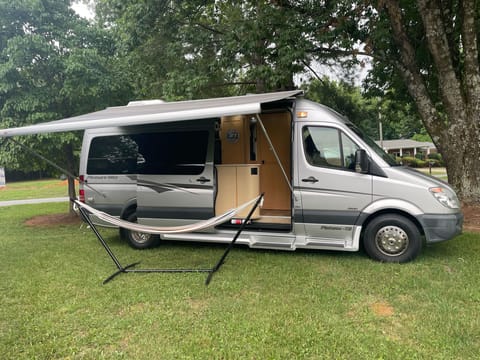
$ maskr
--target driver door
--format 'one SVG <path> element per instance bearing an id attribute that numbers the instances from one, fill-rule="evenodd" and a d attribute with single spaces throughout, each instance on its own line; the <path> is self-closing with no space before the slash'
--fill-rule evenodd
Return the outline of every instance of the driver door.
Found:
<path id="1" fill-rule="evenodd" d="M 306 236 L 313 242 L 326 242 L 340 246 L 346 241 L 351 241 L 354 234 L 354 226 L 363 208 L 372 202 L 372 175 L 355 172 L 355 153 L 359 146 L 341 129 L 331 126 L 320 126 L 316 124 L 299 124 L 297 134 L 299 142 L 304 145 L 298 157 L 298 179 L 302 205 L 302 215 Z"/>

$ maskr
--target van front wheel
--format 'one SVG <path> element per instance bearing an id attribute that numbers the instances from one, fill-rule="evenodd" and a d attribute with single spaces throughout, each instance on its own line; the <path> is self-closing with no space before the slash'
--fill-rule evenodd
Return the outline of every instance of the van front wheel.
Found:
<path id="1" fill-rule="evenodd" d="M 416 258 L 422 250 L 422 240 L 420 232 L 416 225 L 410 220 L 403 216 L 395 214 L 388 214 L 379 216 L 371 221 L 367 226 L 364 233 L 363 242 L 364 248 L 367 254 L 373 259 L 384 262 L 393 262 L 402 263 L 410 261 Z"/>
<path id="2" fill-rule="evenodd" d="M 160 238 L 158 235 L 155 235 L 146 233 L 138 232 L 126 229 L 122 229 L 122 233 L 123 233 L 128 243 L 132 248 L 139 249 L 145 249 L 153 247 L 159 244 Z M 137 223 L 137 217 L 136 213 L 132 213 L 127 217 L 126 221 Z"/>

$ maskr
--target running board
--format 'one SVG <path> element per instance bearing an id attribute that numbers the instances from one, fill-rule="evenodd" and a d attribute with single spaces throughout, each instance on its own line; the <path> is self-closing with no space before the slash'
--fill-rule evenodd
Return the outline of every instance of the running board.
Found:
<path id="1" fill-rule="evenodd" d="M 182 234 L 163 234 L 161 239 L 170 240 L 197 241 L 202 242 L 206 242 L 206 243 L 210 242 L 219 243 L 223 242 L 227 243 L 231 242 L 231 234 L 199 233 L 190 233 Z M 235 243 L 242 244 L 249 244 L 249 237 L 239 236 Z"/>
<path id="2" fill-rule="evenodd" d="M 295 236 L 292 235 L 282 236 L 277 235 L 273 237 L 272 236 L 258 235 L 251 235 L 251 242 L 250 247 L 253 248 L 274 249 L 287 250 L 291 250 L 291 251 L 295 250 L 294 241 L 295 243 Z"/>
<path id="3" fill-rule="evenodd" d="M 299 245 L 297 246 L 302 248 L 321 249 L 327 249 L 325 250 L 333 249 L 331 250 L 345 249 L 346 245 L 345 240 L 333 239 L 307 238 L 305 244 Z"/>

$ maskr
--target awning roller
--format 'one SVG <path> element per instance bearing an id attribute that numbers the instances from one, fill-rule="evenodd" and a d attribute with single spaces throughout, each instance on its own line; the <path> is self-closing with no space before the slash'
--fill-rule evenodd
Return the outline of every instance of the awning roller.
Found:
<path id="1" fill-rule="evenodd" d="M 8 137 L 43 133 L 72 131 L 115 126 L 126 126 L 194 120 L 244 114 L 260 114 L 262 104 L 283 100 L 304 93 L 300 90 L 230 97 L 188 101 L 159 103 L 143 105 L 114 107 L 99 111 L 79 116 L 22 127 L 0 129 L 0 137 Z"/>

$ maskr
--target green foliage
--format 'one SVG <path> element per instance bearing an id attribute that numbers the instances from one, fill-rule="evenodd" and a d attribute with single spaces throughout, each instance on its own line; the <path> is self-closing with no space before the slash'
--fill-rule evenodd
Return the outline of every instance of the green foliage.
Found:
<path id="1" fill-rule="evenodd" d="M 326 105 L 335 110 L 363 129 L 369 136 L 375 139 L 379 139 L 379 122 L 381 117 L 383 133 L 383 139 L 398 139 L 407 136 L 425 131 L 417 115 L 411 105 L 400 101 L 395 101 L 392 96 L 378 97 L 372 97 L 367 94 L 362 93 L 360 88 L 349 83 L 340 81 L 336 82 L 325 77 L 320 80 L 312 80 L 305 88 L 308 98 Z"/>
<path id="2" fill-rule="evenodd" d="M 444 165 L 443 161 L 435 159 L 431 159 L 430 156 L 426 161 L 427 165 L 433 167 L 444 167 Z"/>
<path id="3" fill-rule="evenodd" d="M 404 165 L 415 168 L 422 168 L 428 166 L 428 165 L 427 161 L 421 159 L 416 157 L 406 156 L 405 156 L 401 158 L 401 163 Z"/>
<path id="4" fill-rule="evenodd" d="M 0 124 L 2 128 L 23 126 L 68 117 L 103 108 L 124 101 L 126 93 L 122 81 L 122 74 L 116 64 L 113 44 L 107 33 L 79 18 L 69 7 L 70 1 L 43 0 L 21 1 L 20 0 L 8 1 L 1 0 L 0 22 L 2 29 L 0 60 Z M 53 134 L 18 138 L 16 141 L 29 148 L 35 149 L 51 160 L 60 164 L 72 173 L 77 171 L 74 149 L 80 147 L 80 138 L 78 133 Z M 35 158 L 16 143 L 7 142 L 0 153 L 0 163 L 11 169 L 44 169 L 47 165 L 42 161 Z"/>
<path id="5" fill-rule="evenodd" d="M 346 116 L 351 121 L 361 128 L 373 138 L 378 139 L 378 102 L 374 99 L 368 99 L 363 96 L 359 88 L 345 82 L 334 82 L 325 77 L 320 81 L 314 80 L 306 87 L 307 97 L 314 101 L 321 103 L 335 110 L 341 114 Z"/>
<path id="6" fill-rule="evenodd" d="M 424 133 L 416 133 L 410 138 L 413 140 L 421 142 L 432 142 L 432 140 L 430 136 L 428 134 Z"/>
<path id="7" fill-rule="evenodd" d="M 430 153 L 428 156 L 429 159 L 434 159 L 440 161 L 442 160 L 442 157 L 440 153 Z"/>
<path id="8" fill-rule="evenodd" d="M 439 153 L 429 153 L 427 161 L 434 167 L 444 167 L 445 165 L 442 155 Z"/>
<path id="9" fill-rule="evenodd" d="M 298 5 L 287 2 L 249 1 L 178 1 L 161 2 L 150 0 L 140 2 L 136 1 L 100 0 L 97 6 L 99 21 L 108 25 L 115 22 L 114 30 L 131 78 L 138 97 L 159 97 L 167 99 L 196 98 L 257 92 L 292 88 L 294 75 L 305 71 L 312 62 L 323 62 L 321 57 L 315 55 L 313 43 L 332 41 L 346 45 L 344 31 L 353 21 L 331 15 L 340 8 L 347 10 L 349 4 L 325 2 L 321 7 L 312 3 Z"/>

